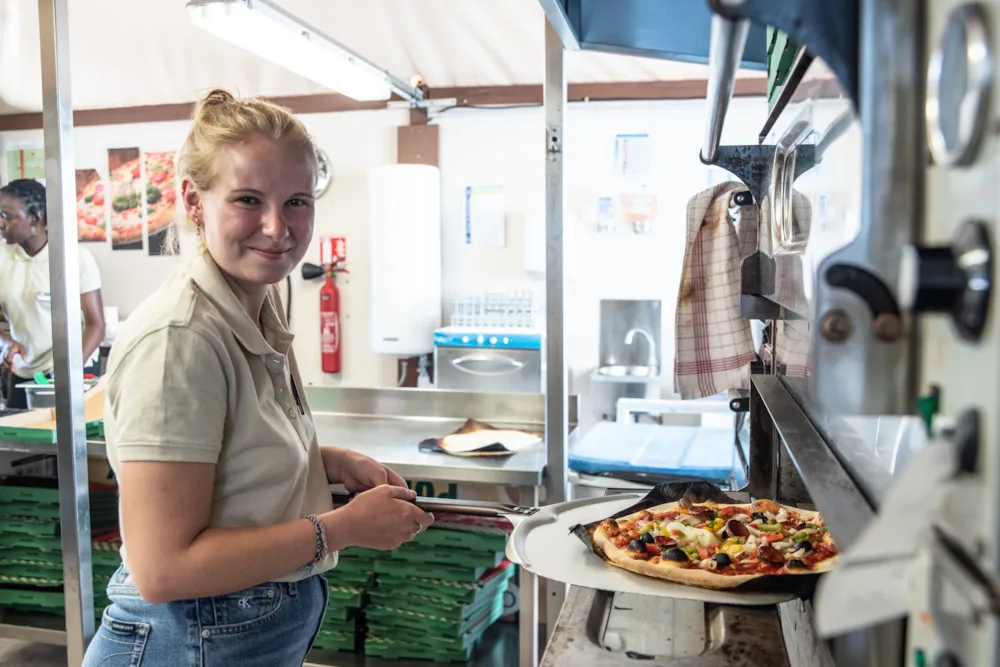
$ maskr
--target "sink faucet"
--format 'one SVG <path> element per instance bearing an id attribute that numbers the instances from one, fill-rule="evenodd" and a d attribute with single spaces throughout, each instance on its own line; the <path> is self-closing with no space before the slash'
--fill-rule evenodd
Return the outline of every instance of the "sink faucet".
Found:
<path id="1" fill-rule="evenodd" d="M 658 370 L 658 362 L 656 352 L 656 345 L 651 335 L 646 330 L 639 328 L 633 328 L 627 332 L 624 343 L 627 345 L 632 345 L 636 334 L 642 335 L 645 339 L 647 343 L 648 353 L 648 359 L 647 364 L 651 369 Z"/>

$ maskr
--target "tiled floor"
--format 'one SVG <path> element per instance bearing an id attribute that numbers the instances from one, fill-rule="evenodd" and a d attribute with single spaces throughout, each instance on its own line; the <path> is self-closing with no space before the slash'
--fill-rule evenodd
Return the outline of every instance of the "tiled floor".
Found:
<path id="1" fill-rule="evenodd" d="M 28 643 L 10 640 L 0 639 L 0 664 L 4 667 L 66 667 L 67 663 L 65 647 Z"/>

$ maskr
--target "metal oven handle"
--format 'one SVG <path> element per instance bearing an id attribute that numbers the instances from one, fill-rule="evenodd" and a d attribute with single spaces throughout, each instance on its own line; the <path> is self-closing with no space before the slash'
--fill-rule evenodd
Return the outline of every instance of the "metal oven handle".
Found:
<path id="1" fill-rule="evenodd" d="M 470 354 L 451 360 L 451 364 L 460 371 L 474 375 L 486 377 L 500 376 L 519 371 L 524 367 L 524 363 L 512 358 L 501 356 L 493 356 Z M 503 364 L 505 367 L 495 371 L 477 370 L 469 367 L 465 364 L 474 364 L 476 363 L 489 363 L 497 365 Z"/>

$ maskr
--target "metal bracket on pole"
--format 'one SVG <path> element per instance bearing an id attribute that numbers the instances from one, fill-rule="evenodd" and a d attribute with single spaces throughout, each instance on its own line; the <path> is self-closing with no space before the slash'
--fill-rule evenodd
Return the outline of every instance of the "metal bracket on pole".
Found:
<path id="1" fill-rule="evenodd" d="M 38 0 L 42 85 L 47 217 L 49 240 L 54 369 L 56 384 L 57 450 L 60 509 L 60 527 L 63 561 L 68 667 L 78 667 L 95 629 L 90 522 L 89 487 L 83 387 L 83 370 L 78 249 L 76 229 L 75 181 L 72 131 L 73 119 L 71 92 L 68 0 Z"/>

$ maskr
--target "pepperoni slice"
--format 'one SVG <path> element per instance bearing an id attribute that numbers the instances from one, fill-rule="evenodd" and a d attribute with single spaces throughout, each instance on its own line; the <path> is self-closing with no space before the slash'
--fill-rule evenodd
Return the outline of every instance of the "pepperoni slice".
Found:
<path id="1" fill-rule="evenodd" d="M 676 545 L 676 540 L 666 536 L 657 536 L 653 538 L 655 543 L 664 547 L 671 547 Z"/>
<path id="2" fill-rule="evenodd" d="M 784 557 L 780 552 L 769 545 L 763 545 L 758 550 L 758 555 L 761 560 L 773 565 L 782 565 L 785 561 Z"/>
<path id="3" fill-rule="evenodd" d="M 730 519 L 726 524 L 726 531 L 730 537 L 745 537 L 749 536 L 749 532 L 745 525 L 744 525 L 739 521 L 735 519 Z"/>

